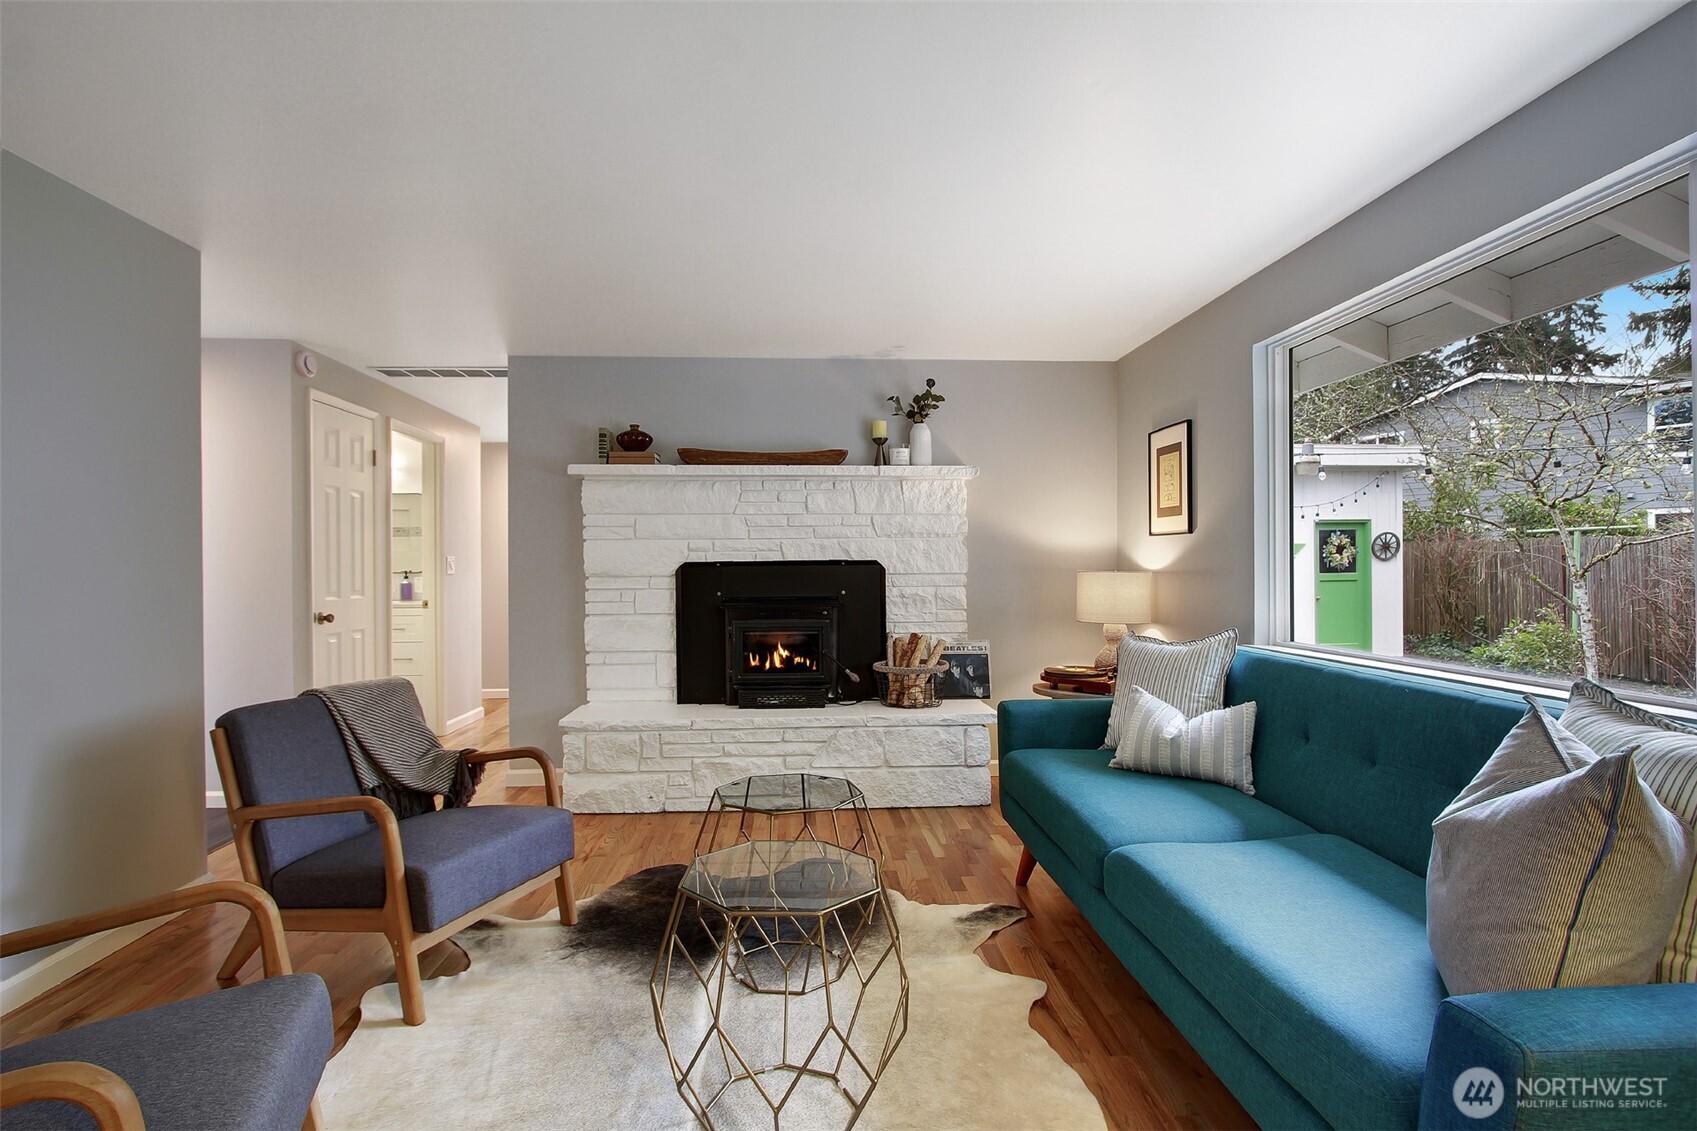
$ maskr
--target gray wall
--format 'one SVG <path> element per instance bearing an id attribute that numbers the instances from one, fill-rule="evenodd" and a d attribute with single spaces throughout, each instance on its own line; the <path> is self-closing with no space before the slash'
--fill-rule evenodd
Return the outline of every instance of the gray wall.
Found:
<path id="1" fill-rule="evenodd" d="M 1029 695 L 1030 683 L 1045 664 L 1090 659 L 1100 646 L 1100 628 L 1074 622 L 1074 570 L 1111 568 L 1115 553 L 1115 384 L 1113 364 L 937 361 L 546 358 L 512 357 L 510 371 L 511 598 L 517 615 L 510 628 L 513 741 L 559 751 L 558 718 L 584 701 L 583 600 L 580 482 L 566 475 L 567 464 L 595 460 L 597 427 L 641 422 L 665 460 L 675 462 L 677 445 L 776 450 L 844 447 L 854 463 L 870 463 L 869 421 L 889 418 L 893 437 L 905 438 L 906 422 L 888 417 L 884 396 L 914 393 L 932 376 L 948 400 L 932 421 L 936 463 L 977 464 L 983 474 L 969 485 L 969 622 L 973 636 L 991 641 L 997 695 Z"/>
<path id="2" fill-rule="evenodd" d="M 295 574 L 299 567 L 294 540 L 296 499 L 297 440 L 292 428 L 291 343 L 285 340 L 207 340 L 201 342 L 202 470 L 205 729 L 230 708 L 290 696 L 310 682 L 310 654 L 296 650 Z M 204 742 L 206 790 L 221 789 L 209 744 Z"/>
<path id="3" fill-rule="evenodd" d="M 301 346 L 289 340 L 206 340 L 202 345 L 202 398 L 207 416 L 204 440 L 206 711 L 209 720 L 236 706 L 293 695 L 311 684 L 309 397 L 315 388 L 383 415 L 380 431 L 393 419 L 444 437 L 442 552 L 457 557 L 457 574 L 443 579 L 443 716 L 447 720 L 478 708 L 481 700 L 481 442 L 477 427 L 320 353 L 318 377 L 308 382 L 293 371 L 293 355 Z M 209 749 L 206 754 L 207 789 L 219 788 Z M 388 477 L 380 475 L 380 502 L 386 505 Z"/>
<path id="4" fill-rule="evenodd" d="M 7 152 L 0 155 L 0 290 L 4 291 L 0 497 L 4 537 L 0 558 L 0 751 L 0 915 L 7 931 L 170 890 L 203 874 L 200 483 L 199 262 L 196 251 Z M 40 959 L 39 952 L 6 961 L 7 975 Z"/>
<path id="5" fill-rule="evenodd" d="M 1487 233 L 1697 131 L 1697 7 L 1688 5 L 1364 208 L 1127 355 L 1119 364 L 1121 566 L 1157 569 L 1155 607 L 1169 635 L 1191 636 L 1234 625 L 1247 639 L 1254 626 L 1251 349 L 1255 344 Z M 1155 538 L 1147 534 L 1147 432 L 1192 417 L 1196 534 Z"/>
<path id="6" fill-rule="evenodd" d="M 485 690 L 509 688 L 509 519 L 508 486 L 509 445 L 505 443 L 484 443 L 482 447 L 482 545 L 483 559 L 482 685 Z"/>

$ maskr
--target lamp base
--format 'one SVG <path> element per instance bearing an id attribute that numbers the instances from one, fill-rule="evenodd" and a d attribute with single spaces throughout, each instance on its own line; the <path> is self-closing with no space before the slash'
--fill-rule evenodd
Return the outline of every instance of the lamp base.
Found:
<path id="1" fill-rule="evenodd" d="M 1117 670 L 1117 660 L 1120 641 L 1128 633 L 1128 626 L 1124 624 L 1104 624 L 1103 631 L 1105 643 L 1095 660 L 1096 667 L 1110 671 Z"/>

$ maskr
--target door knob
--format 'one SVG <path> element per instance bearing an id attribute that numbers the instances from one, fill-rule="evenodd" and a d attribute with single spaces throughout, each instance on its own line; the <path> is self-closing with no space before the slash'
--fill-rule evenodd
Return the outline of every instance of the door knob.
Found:
<path id="1" fill-rule="evenodd" d="M 315 614 L 314 619 L 315 623 L 320 625 L 333 623 L 335 619 L 334 614 L 320 612 Z"/>

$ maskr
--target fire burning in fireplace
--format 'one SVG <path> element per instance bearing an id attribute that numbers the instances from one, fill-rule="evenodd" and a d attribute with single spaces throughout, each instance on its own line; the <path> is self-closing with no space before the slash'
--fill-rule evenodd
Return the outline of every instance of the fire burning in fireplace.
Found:
<path id="1" fill-rule="evenodd" d="M 744 651 L 744 671 L 748 673 L 815 672 L 819 670 L 819 643 L 817 634 L 804 632 L 746 632 L 743 637 Z"/>

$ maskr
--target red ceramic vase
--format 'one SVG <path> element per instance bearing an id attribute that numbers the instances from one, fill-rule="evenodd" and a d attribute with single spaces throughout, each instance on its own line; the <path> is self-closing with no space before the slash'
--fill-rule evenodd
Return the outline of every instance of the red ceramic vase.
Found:
<path id="1" fill-rule="evenodd" d="M 642 452 L 648 450 L 653 442 L 653 437 L 642 430 L 639 425 L 634 423 L 628 426 L 628 430 L 617 435 L 616 441 L 620 449 L 627 452 Z"/>

